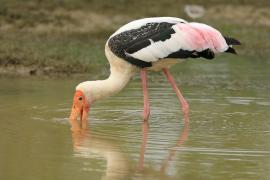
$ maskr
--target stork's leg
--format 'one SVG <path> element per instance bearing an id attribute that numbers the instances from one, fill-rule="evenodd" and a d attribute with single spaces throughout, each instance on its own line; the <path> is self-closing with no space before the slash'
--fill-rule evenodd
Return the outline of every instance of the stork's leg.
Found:
<path id="1" fill-rule="evenodd" d="M 177 96 L 179 101 L 181 104 L 185 119 L 185 121 L 188 121 L 189 111 L 189 106 L 187 102 L 184 98 L 176 84 L 172 76 L 169 72 L 167 68 L 165 68 L 164 67 L 163 72 L 165 75 L 167 79 L 173 88 Z"/>
<path id="2" fill-rule="evenodd" d="M 149 126 L 148 121 L 150 113 L 150 108 L 148 95 L 147 86 L 147 74 L 146 70 L 142 69 L 141 72 L 141 78 L 143 91 L 144 99 L 144 110 L 143 115 L 142 132 L 142 140 L 140 156 L 139 165 L 139 169 L 142 170 L 144 165 L 144 155 L 146 148 L 147 140 L 148 136 Z"/>
<path id="3" fill-rule="evenodd" d="M 150 111 L 149 99 L 147 87 L 147 73 L 145 69 L 142 69 L 140 75 L 141 75 L 141 79 L 143 91 L 144 101 L 144 107 L 143 116 L 143 120 L 146 121 L 149 119 Z"/>

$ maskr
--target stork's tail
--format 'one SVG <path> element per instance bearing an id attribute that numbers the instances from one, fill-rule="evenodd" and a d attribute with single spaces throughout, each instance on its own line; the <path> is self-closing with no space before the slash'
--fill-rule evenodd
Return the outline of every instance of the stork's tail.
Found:
<path id="1" fill-rule="evenodd" d="M 241 45 L 241 42 L 239 40 L 229 37 L 224 37 L 224 38 L 226 42 L 229 46 L 229 48 L 224 52 L 230 53 L 237 54 L 235 50 L 232 46 L 235 45 Z"/>

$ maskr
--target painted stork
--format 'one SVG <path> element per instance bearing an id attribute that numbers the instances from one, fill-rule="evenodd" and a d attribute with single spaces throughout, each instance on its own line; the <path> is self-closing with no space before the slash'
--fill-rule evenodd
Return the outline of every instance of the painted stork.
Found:
<path id="1" fill-rule="evenodd" d="M 110 75 L 106 80 L 88 81 L 82 82 L 77 86 L 73 101 L 73 104 L 70 116 L 70 121 L 72 125 L 72 130 L 81 129 L 85 129 L 89 126 L 87 119 L 89 110 L 93 103 L 98 100 L 112 95 L 120 91 L 126 86 L 130 79 L 136 72 L 140 72 L 141 81 L 143 90 L 144 102 L 143 120 L 147 123 L 150 113 L 150 107 L 148 98 L 147 83 L 147 72 L 152 70 L 157 71 L 162 70 L 167 79 L 172 86 L 182 106 L 184 115 L 188 115 L 189 111 L 189 106 L 177 86 L 172 76 L 168 70 L 170 66 L 188 58 L 197 58 L 201 57 L 207 59 L 213 59 L 217 53 L 226 52 L 236 54 L 236 52 L 231 45 L 240 45 L 239 41 L 233 38 L 223 36 L 219 31 L 205 24 L 193 22 L 188 22 L 180 18 L 168 17 L 154 17 L 152 18 L 146 18 L 133 21 L 123 26 L 110 36 L 105 46 L 105 50 L 106 56 L 110 64 Z M 81 124 L 76 120 L 80 117 Z"/>

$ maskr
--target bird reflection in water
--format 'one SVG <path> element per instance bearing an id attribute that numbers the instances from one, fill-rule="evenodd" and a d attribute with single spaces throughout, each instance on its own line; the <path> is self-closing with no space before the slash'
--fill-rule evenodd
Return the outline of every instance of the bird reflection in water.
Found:
<path id="1" fill-rule="evenodd" d="M 77 156 L 85 158 L 90 158 L 92 154 L 98 155 L 106 160 L 106 171 L 104 179 L 123 179 L 129 176 L 134 173 L 129 167 L 128 161 L 123 152 L 121 152 L 120 147 L 114 144 L 110 141 L 96 135 L 91 134 L 90 129 L 81 129 L 77 131 L 72 131 L 73 148 Z M 179 137 L 175 146 L 170 150 L 168 154 L 164 159 L 159 170 L 155 173 L 151 170 L 149 170 L 155 174 L 163 175 L 162 174 L 166 176 L 166 171 L 170 162 L 174 160 L 177 153 L 177 149 L 184 143 L 187 138 L 189 131 L 189 116 L 185 114 L 184 119 L 184 129 L 181 130 Z M 143 139 L 142 137 L 140 156 L 138 168 L 141 173 L 144 168 L 144 159 L 146 148 L 149 130 L 149 125 L 146 120 L 142 125 L 142 129 Z"/>
<path id="2" fill-rule="evenodd" d="M 163 162 L 161 166 L 160 171 L 164 173 L 168 166 L 169 162 L 173 160 L 175 157 L 177 150 L 177 148 L 181 147 L 183 143 L 184 143 L 188 136 L 189 130 L 189 112 L 188 114 L 184 114 L 184 128 L 181 132 L 179 136 L 178 140 L 176 144 L 169 152 L 169 153 L 167 157 Z M 144 168 L 144 159 L 146 148 L 148 136 L 149 129 L 149 125 L 147 121 L 144 121 L 143 125 L 142 123 L 142 133 L 143 137 L 142 139 L 140 156 L 139 165 L 139 170 L 143 170 Z"/>
<path id="3" fill-rule="evenodd" d="M 173 161 L 173 160 L 175 157 L 177 150 L 177 148 L 181 147 L 186 140 L 188 136 L 189 130 L 189 114 L 187 114 L 186 116 L 185 114 L 184 121 L 184 128 L 180 134 L 177 142 L 175 146 L 170 150 L 168 155 L 166 159 L 164 161 L 162 165 L 160 170 L 165 173 L 166 168 L 167 169 L 169 162 Z"/>
<path id="4" fill-rule="evenodd" d="M 104 139 L 99 138 L 95 137 L 91 134 L 89 129 L 80 129 L 82 130 L 74 131 L 72 133 L 73 147 L 75 152 L 77 156 L 85 158 L 91 158 L 93 154 L 94 154 L 101 157 L 105 159 L 106 163 L 106 171 L 105 176 L 101 179 L 108 180 L 115 180 L 122 179 L 127 176 L 128 172 L 128 166 L 126 158 L 120 150 L 119 147 Z"/>

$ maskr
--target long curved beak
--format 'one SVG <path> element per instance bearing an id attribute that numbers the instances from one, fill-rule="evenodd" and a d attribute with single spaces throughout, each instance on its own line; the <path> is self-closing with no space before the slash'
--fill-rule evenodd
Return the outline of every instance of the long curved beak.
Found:
<path id="1" fill-rule="evenodd" d="M 89 111 L 89 106 L 84 96 L 80 91 L 76 91 L 75 95 L 74 96 L 73 104 L 71 109 L 70 118 L 69 116 L 69 121 L 71 125 L 71 130 L 73 131 L 77 131 L 83 129 L 87 129 L 88 127 L 88 123 L 87 119 Z M 78 118 L 80 118 L 80 121 L 78 121 Z"/>
<path id="2" fill-rule="evenodd" d="M 88 111 L 83 108 L 80 110 L 79 110 L 75 107 L 76 108 L 72 107 L 71 113 L 69 118 L 71 126 L 71 130 L 74 131 L 76 131 L 82 129 L 87 129 L 88 125 L 87 116 L 88 118 Z M 80 119 L 80 121 L 78 121 L 78 116 Z"/>

